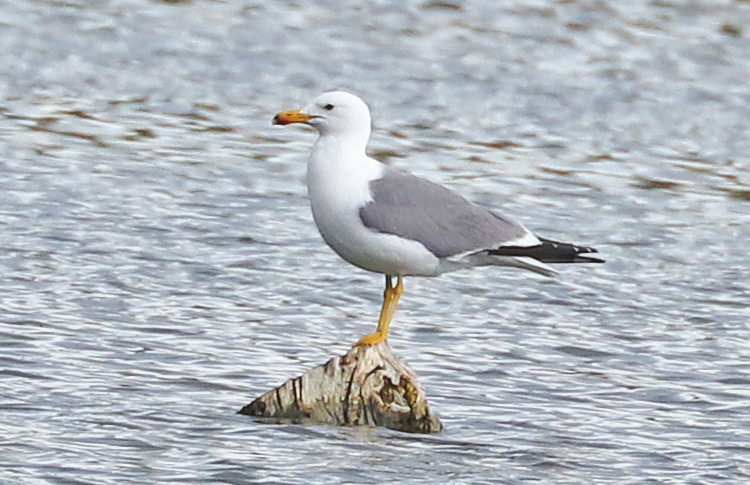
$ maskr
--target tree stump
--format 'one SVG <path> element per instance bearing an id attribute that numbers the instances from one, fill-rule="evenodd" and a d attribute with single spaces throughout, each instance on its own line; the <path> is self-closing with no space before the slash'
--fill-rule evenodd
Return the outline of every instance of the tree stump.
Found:
<path id="1" fill-rule="evenodd" d="M 333 358 L 323 365 L 314 368 L 259 397 L 241 409 L 239 413 L 256 417 L 269 418 L 277 422 L 313 422 L 337 425 L 360 426 L 381 426 L 401 431 L 416 433 L 433 433 L 442 430 L 441 422 L 430 412 L 424 391 L 418 383 L 416 374 L 400 359 L 394 355 L 387 342 L 379 344 L 353 347 L 346 355 Z"/>

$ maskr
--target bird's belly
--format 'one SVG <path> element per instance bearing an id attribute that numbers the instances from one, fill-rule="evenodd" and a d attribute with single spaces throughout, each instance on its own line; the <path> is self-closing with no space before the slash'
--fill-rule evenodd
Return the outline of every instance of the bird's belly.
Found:
<path id="1" fill-rule="evenodd" d="M 313 205 L 313 216 L 320 232 L 326 242 L 337 254 L 350 263 L 367 270 L 390 275 L 408 275 L 431 276 L 439 274 L 440 260 L 420 243 L 388 234 L 379 233 L 364 226 L 360 219 L 357 211 L 329 210 Z"/>

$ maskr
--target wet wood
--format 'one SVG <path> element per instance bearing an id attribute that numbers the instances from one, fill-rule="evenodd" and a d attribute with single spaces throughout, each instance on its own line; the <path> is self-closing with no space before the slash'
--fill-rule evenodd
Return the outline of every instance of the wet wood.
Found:
<path id="1" fill-rule="evenodd" d="M 394 355 L 386 341 L 376 345 L 353 347 L 346 355 L 333 358 L 325 364 L 314 368 L 259 397 L 238 412 L 242 414 L 285 422 L 316 422 L 336 425 L 359 426 L 381 426 L 401 431 L 417 433 L 433 433 L 442 430 L 441 422 L 430 411 L 424 391 L 418 383 L 416 374 L 400 359 Z"/>

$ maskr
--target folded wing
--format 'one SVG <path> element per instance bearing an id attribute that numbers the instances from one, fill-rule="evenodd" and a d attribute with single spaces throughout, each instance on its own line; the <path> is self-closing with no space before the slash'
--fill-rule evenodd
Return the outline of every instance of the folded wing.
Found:
<path id="1" fill-rule="evenodd" d="M 452 190 L 391 167 L 385 167 L 383 176 L 369 183 L 373 199 L 360 209 L 360 217 L 365 226 L 376 231 L 418 241 L 440 259 L 473 252 L 494 250 L 503 246 L 524 247 L 540 245 L 540 241 L 525 227 L 509 218 L 497 214 L 465 199 Z"/>

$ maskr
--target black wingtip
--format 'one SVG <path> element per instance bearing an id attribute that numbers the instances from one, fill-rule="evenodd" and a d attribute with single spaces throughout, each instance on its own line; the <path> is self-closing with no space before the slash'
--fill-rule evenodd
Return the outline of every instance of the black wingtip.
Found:
<path id="1" fill-rule="evenodd" d="M 593 254 L 598 252 L 596 248 L 582 246 L 545 239 L 539 238 L 541 244 L 536 246 L 526 247 L 501 247 L 495 250 L 490 251 L 490 254 L 504 256 L 529 257 L 545 263 L 605 263 L 604 259 Z"/>
<path id="2" fill-rule="evenodd" d="M 578 254 L 577 256 L 578 262 L 585 263 L 604 263 L 607 261 L 597 254 L 593 253 L 599 253 L 599 251 L 594 249 L 594 250 L 588 253 Z M 592 247 L 587 249 L 593 249 Z"/>

